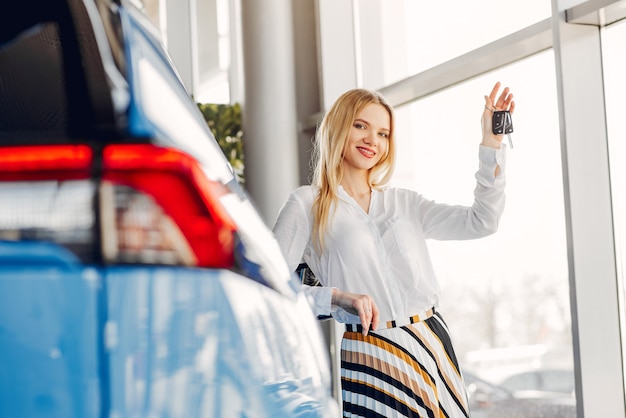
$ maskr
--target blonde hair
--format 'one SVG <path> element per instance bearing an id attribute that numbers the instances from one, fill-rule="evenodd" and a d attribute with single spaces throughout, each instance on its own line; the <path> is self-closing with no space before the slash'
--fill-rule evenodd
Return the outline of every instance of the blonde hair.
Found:
<path id="1" fill-rule="evenodd" d="M 315 140 L 313 159 L 314 166 L 312 184 L 318 191 L 313 206 L 314 223 L 313 228 L 313 242 L 318 252 L 322 252 L 324 245 L 324 233 L 329 222 L 331 208 L 337 199 L 337 192 L 343 176 L 343 153 L 347 143 L 353 123 L 362 110 L 369 104 L 378 104 L 383 106 L 389 114 L 390 120 L 390 128 L 387 152 L 376 165 L 369 170 L 368 183 L 371 188 L 378 189 L 387 184 L 392 174 L 395 163 L 394 112 L 392 107 L 380 93 L 363 89 L 352 89 L 342 94 L 335 102 L 325 115 L 317 129 Z"/>

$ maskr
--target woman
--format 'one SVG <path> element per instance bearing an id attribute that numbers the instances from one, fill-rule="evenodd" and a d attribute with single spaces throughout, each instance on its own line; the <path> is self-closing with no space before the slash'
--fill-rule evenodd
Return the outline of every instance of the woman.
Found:
<path id="1" fill-rule="evenodd" d="M 316 156 L 313 183 L 294 190 L 281 209 L 274 228 L 275 235 L 290 267 L 294 271 L 301 261 L 306 262 L 322 286 L 305 287 L 317 315 L 332 315 L 337 321 L 347 324 L 341 345 L 341 378 L 344 416 L 388 417 L 401 416 L 424 417 L 468 417 L 469 413 L 466 390 L 446 325 L 437 309 L 440 292 L 427 251 L 426 239 L 469 239 L 483 237 L 495 232 L 504 207 L 504 167 L 506 146 L 502 144 L 503 135 L 492 134 L 492 111 L 497 110 L 514 110 L 513 96 L 506 87 L 498 97 L 499 81 L 485 99 L 474 204 L 468 207 L 436 203 L 413 191 L 385 186 L 394 170 L 394 110 L 379 93 L 360 89 L 350 90 L 338 98 L 321 122 L 316 137 Z"/>

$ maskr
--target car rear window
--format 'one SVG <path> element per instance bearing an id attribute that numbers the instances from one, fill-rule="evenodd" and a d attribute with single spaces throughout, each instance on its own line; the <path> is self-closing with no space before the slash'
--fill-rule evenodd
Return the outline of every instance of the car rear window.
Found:
<path id="1" fill-rule="evenodd" d="M 67 130 L 67 101 L 65 93 L 58 25 L 54 22 L 33 27 L 11 42 L 0 45 L 0 72 L 2 79 L 0 86 L 0 138 L 4 142 L 26 136 L 63 136 Z"/>

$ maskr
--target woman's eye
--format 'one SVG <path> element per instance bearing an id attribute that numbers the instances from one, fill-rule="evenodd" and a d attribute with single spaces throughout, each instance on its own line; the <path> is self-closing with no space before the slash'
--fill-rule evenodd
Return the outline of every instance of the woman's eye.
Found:
<path id="1" fill-rule="evenodd" d="M 354 126 L 355 128 L 360 129 L 365 129 L 365 125 L 361 123 L 355 123 Z"/>
<path id="2" fill-rule="evenodd" d="M 380 136 L 384 138 L 388 138 L 389 136 L 390 135 L 386 132 L 383 132 L 379 133 Z"/>

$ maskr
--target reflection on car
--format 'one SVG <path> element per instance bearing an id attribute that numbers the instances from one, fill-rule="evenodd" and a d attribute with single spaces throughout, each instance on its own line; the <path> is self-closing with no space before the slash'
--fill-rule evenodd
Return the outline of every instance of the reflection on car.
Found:
<path id="1" fill-rule="evenodd" d="M 14 3 L 0 14 L 0 359 L 0 417 L 94 418 L 99 417 L 336 417 L 339 408 L 331 393 L 330 362 L 319 324 L 272 235 L 243 190 L 193 100 L 186 91 L 149 20 L 129 2 L 118 0 L 27 0 Z"/>

